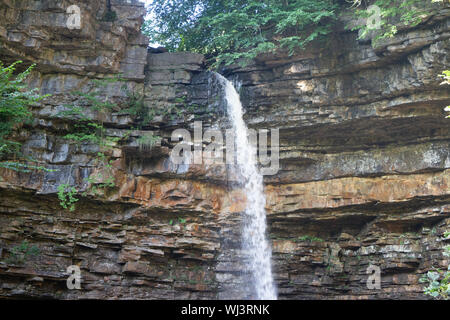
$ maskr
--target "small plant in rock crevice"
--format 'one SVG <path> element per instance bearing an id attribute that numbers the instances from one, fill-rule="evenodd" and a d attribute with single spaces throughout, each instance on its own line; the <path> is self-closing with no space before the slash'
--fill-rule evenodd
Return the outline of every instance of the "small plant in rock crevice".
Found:
<path id="1" fill-rule="evenodd" d="M 9 258 L 7 258 L 5 262 L 8 264 L 21 265 L 25 263 L 31 257 L 39 255 L 40 251 L 38 247 L 36 246 L 30 246 L 28 242 L 29 241 L 24 240 L 20 245 L 16 246 L 15 246 L 10 250 L 10 254 Z"/>
<path id="2" fill-rule="evenodd" d="M 138 129 L 142 129 L 143 127 L 148 125 L 152 121 L 154 116 L 151 112 L 147 107 L 144 100 L 144 96 L 138 93 L 128 90 L 125 85 L 121 88 L 126 91 L 127 99 L 126 103 L 127 107 L 126 108 L 122 108 L 119 112 L 120 115 L 129 115 L 134 118 L 134 120 L 138 122 Z"/>
<path id="3" fill-rule="evenodd" d="M 158 117 L 160 117 L 164 120 L 175 120 L 175 117 L 182 118 L 185 109 L 187 109 L 184 105 L 186 98 L 185 96 L 175 99 L 174 103 L 172 103 L 163 107 L 154 106 L 148 107 L 144 100 L 144 96 L 139 94 L 135 92 L 131 92 L 127 90 L 123 86 L 123 89 L 127 91 L 127 106 L 129 107 L 120 110 L 119 114 L 127 114 L 133 117 L 136 122 L 138 122 L 137 129 L 141 129 L 146 126 L 147 126 Z"/>
<path id="4" fill-rule="evenodd" d="M 109 83 L 113 83 L 120 80 L 120 78 L 110 78 L 101 80 L 93 79 L 94 88 L 91 92 L 87 93 L 76 91 L 72 93 L 82 102 L 75 105 L 65 105 L 66 109 L 57 115 L 74 121 L 74 131 L 65 135 L 64 138 L 74 143 L 79 145 L 87 143 L 97 145 L 100 149 L 95 155 L 94 162 L 94 166 L 100 168 L 100 172 L 92 175 L 85 180 L 90 186 L 90 191 L 95 195 L 99 195 L 99 189 L 111 188 L 115 186 L 115 180 L 112 166 L 112 162 L 106 154 L 111 154 L 115 144 L 122 138 L 108 136 L 104 124 L 103 118 L 117 106 L 102 94 Z M 75 211 L 75 204 L 78 200 L 76 197 L 78 191 L 75 186 L 71 186 L 67 183 L 58 186 L 58 197 L 63 208 L 71 211 Z M 97 112 L 99 120 L 88 115 L 87 110 L 83 108 L 80 104 L 87 104 L 88 110 Z M 82 194 L 87 197 L 88 192 Z"/>
<path id="5" fill-rule="evenodd" d="M 296 241 L 300 241 L 313 242 L 324 242 L 324 240 L 320 238 L 308 235 L 304 235 L 306 236 L 302 236 L 296 239 Z"/>
<path id="6" fill-rule="evenodd" d="M 151 150 L 160 140 L 161 142 L 161 137 L 153 134 L 155 133 L 149 132 L 151 133 L 147 133 L 139 137 L 137 140 L 139 147 L 140 151 L 146 151 Z"/>
<path id="7" fill-rule="evenodd" d="M 449 264 L 446 271 L 436 268 L 434 268 L 426 273 L 422 277 L 419 281 L 427 285 L 424 289 L 424 294 L 425 294 L 439 300 L 449 300 L 450 296 L 450 266 Z M 450 257 L 450 246 L 445 246 L 443 254 L 446 257 Z M 446 232 L 443 236 L 448 239 L 450 238 L 450 232 Z"/>
<path id="8" fill-rule="evenodd" d="M 91 80 L 95 87 L 88 93 L 78 91 L 74 91 L 73 95 L 77 98 L 78 102 L 72 105 L 66 105 L 65 110 L 58 113 L 60 117 L 71 120 L 74 122 L 72 131 L 64 136 L 64 138 L 78 145 L 87 144 L 97 145 L 99 149 L 94 158 L 93 165 L 97 170 L 84 180 L 89 184 L 89 189 L 80 195 L 87 196 L 91 194 L 95 196 L 99 196 L 107 190 L 116 187 L 114 173 L 113 162 L 111 155 L 117 143 L 128 138 L 131 133 L 131 129 L 125 137 L 116 137 L 108 136 L 104 121 L 108 114 L 118 109 L 118 105 L 110 100 L 105 94 L 108 84 L 123 80 L 119 77 L 96 80 L 98 79 Z M 149 124 L 157 113 L 154 109 L 148 109 L 144 102 L 144 97 L 138 93 L 127 91 L 125 84 L 121 89 L 126 91 L 127 99 L 125 103 L 128 107 L 120 109 L 119 114 L 128 114 L 135 118 L 138 123 L 138 130 Z M 75 186 L 70 186 L 66 183 L 61 186 L 58 190 L 58 194 L 63 208 L 73 211 L 77 200 L 76 194 L 78 193 Z M 137 142 L 141 150 L 150 150 L 161 138 L 152 132 L 150 132 L 138 138 Z M 89 115 L 89 111 L 98 113 L 96 117 Z"/>
<path id="9" fill-rule="evenodd" d="M 187 220 L 184 218 L 179 217 L 179 218 L 175 220 L 173 219 L 169 220 L 169 225 L 173 226 L 179 224 L 183 225 L 187 223 Z"/>
<path id="10" fill-rule="evenodd" d="M 101 190 L 105 190 L 109 188 L 113 188 L 116 186 L 115 181 L 113 169 L 112 162 L 104 153 L 98 152 L 96 160 L 96 167 L 100 168 L 98 173 L 93 174 L 85 180 L 91 185 L 90 191 L 96 196 L 101 195 Z M 86 196 L 88 195 L 86 191 L 83 195 Z"/>
<path id="11" fill-rule="evenodd" d="M 58 192 L 57 194 L 60 201 L 60 205 L 65 209 L 72 211 L 76 210 L 75 209 L 75 203 L 79 201 L 79 200 L 76 196 L 78 192 L 76 188 L 66 183 L 67 184 L 60 184 L 58 187 Z"/>

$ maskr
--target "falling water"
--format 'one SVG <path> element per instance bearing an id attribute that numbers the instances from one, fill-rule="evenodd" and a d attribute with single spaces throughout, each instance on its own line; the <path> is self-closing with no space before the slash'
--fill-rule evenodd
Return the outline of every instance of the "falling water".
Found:
<path id="1" fill-rule="evenodd" d="M 276 291 L 272 275 L 271 264 L 271 249 L 268 241 L 266 237 L 266 217 L 265 206 L 266 202 L 264 191 L 263 178 L 257 168 L 256 151 L 256 147 L 249 142 L 248 135 L 248 130 L 243 118 L 243 109 L 239 95 L 232 83 L 222 76 L 217 74 L 218 79 L 224 85 L 228 114 L 231 121 L 235 136 L 236 157 L 237 165 L 244 188 L 247 200 L 244 221 L 242 238 L 244 251 L 248 254 L 248 263 L 246 263 L 247 271 L 252 275 L 256 299 L 269 300 L 273 300 L 277 298 Z"/>

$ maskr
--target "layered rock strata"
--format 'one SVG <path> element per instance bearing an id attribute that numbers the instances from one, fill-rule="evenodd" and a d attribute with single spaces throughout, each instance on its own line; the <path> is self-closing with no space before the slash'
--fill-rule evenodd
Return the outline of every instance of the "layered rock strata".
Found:
<path id="1" fill-rule="evenodd" d="M 220 92 L 201 55 L 186 53 L 157 53 L 147 50 L 147 40 L 139 33 L 145 11 L 141 2 L 111 0 L 111 8 L 117 15 L 115 21 L 105 21 L 106 1 L 5 1 L 0 2 L 0 59 L 6 63 L 21 59 L 25 65 L 37 63 L 29 84 L 52 96 L 33 107 L 34 121 L 17 132 L 15 137 L 23 143 L 23 152 L 53 171 L 18 172 L 2 170 L 0 185 L 0 296 L 4 298 L 185 299 L 246 298 L 242 286 L 239 220 L 246 199 L 235 185 L 228 165 L 174 165 L 170 160 L 172 130 L 182 128 L 192 130 L 195 121 L 203 121 L 203 127 L 224 129 L 228 126 Z M 442 108 L 450 103 L 449 88 L 440 85 L 438 74 L 449 67 L 450 11 L 444 8 L 416 28 L 403 30 L 395 37 L 375 47 L 367 40 L 358 42 L 356 33 L 341 28 L 331 37 L 327 46 L 315 45 L 296 55 L 263 56 L 247 67 L 230 67 L 223 73 L 242 82 L 241 96 L 246 111 L 245 119 L 251 128 L 280 128 L 280 171 L 274 176 L 265 176 L 269 230 L 273 251 L 274 272 L 280 299 L 425 299 L 418 278 L 432 267 L 446 267 L 449 259 L 442 255 L 450 220 L 450 127 Z M 108 154 L 116 186 L 94 194 L 87 179 L 102 170 L 94 160 L 99 148 L 93 143 L 76 144 L 63 137 L 74 130 L 73 122 L 60 114 L 67 104 L 81 103 L 72 91 L 94 91 L 94 80 L 119 75 L 125 81 L 109 83 L 104 92 L 118 107 L 105 115 L 85 108 L 91 116 L 102 120 L 108 136 L 118 138 Z M 61 183 L 73 184 L 82 194 L 73 212 L 61 208 L 57 194 Z M 122 111 L 128 107 L 130 91 L 143 98 L 145 109 L 154 116 L 143 127 L 133 115 Z M 78 265 L 82 273 L 81 290 L 67 290 L 67 266 Z M 81 29 L 67 29 L 67 8 L 75 3 L 81 10 Z M 10 257 L 25 239 L 40 252 L 20 261 Z M 381 289 L 370 290 L 367 286 L 369 265 L 381 268 Z M 162 137 L 162 141 L 150 150 L 139 148 L 139 137 L 150 132 Z"/>

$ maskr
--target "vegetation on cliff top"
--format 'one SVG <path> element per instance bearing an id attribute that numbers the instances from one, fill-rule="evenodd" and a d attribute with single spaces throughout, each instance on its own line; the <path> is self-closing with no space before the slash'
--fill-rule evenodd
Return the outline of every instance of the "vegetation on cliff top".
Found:
<path id="1" fill-rule="evenodd" d="M 261 53 L 270 52 L 279 47 L 286 48 L 292 52 L 298 47 L 302 47 L 313 40 L 326 35 L 331 32 L 331 26 L 336 17 L 337 4 L 332 0 L 285 0 L 281 1 L 273 0 L 168 0 L 154 0 L 150 9 L 156 18 L 152 21 L 147 21 L 143 31 L 150 36 L 152 42 L 157 42 L 174 51 L 189 51 L 202 53 L 209 57 L 217 57 L 216 63 L 231 63 L 238 59 L 249 60 Z"/>
<path id="2" fill-rule="evenodd" d="M 367 1 L 357 0 L 348 0 L 356 9 L 356 15 L 362 19 L 353 30 L 360 30 L 359 38 L 364 38 L 372 32 L 372 43 L 377 44 L 380 40 L 394 36 L 402 27 L 414 27 L 421 23 L 433 9 L 433 3 L 444 2 L 444 0 L 433 0 L 429 1 L 417 0 L 381 0 Z"/>
<path id="3" fill-rule="evenodd" d="M 371 31 L 375 32 L 373 39 L 377 40 L 394 35 L 402 25 L 414 26 L 420 23 L 432 9 L 432 2 L 441 2 L 445 0 L 434 0 L 424 4 L 423 0 L 379 0 L 373 1 L 351 0 L 284 0 L 280 1 L 269 0 L 154 0 L 149 8 L 152 18 L 146 22 L 143 29 L 153 43 L 160 43 L 172 51 L 188 51 L 202 53 L 212 60 L 214 66 L 233 63 L 239 60 L 243 65 L 260 54 L 273 52 L 280 49 L 286 50 L 292 54 L 314 40 L 325 39 L 332 31 L 337 21 L 338 15 L 352 10 L 358 22 L 354 29 L 360 29 L 360 36 L 363 37 Z M 366 9 L 375 4 L 379 9 L 379 13 Z M 376 31 L 370 21 L 376 20 Z"/>

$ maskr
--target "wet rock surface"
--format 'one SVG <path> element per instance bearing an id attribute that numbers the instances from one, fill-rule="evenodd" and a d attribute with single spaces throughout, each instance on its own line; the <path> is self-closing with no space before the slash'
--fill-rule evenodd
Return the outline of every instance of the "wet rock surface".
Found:
<path id="1" fill-rule="evenodd" d="M 233 173 L 227 165 L 175 165 L 170 160 L 171 134 L 174 129 L 185 128 L 192 131 L 194 121 L 203 121 L 203 127 L 224 129 L 228 126 L 219 88 L 201 55 L 147 50 L 147 40 L 139 33 L 145 9 L 138 1 L 111 1 L 118 20 L 113 22 L 103 21 L 107 1 L 77 1 L 82 11 L 83 27 L 79 30 L 68 30 L 66 9 L 74 1 L 1 1 L 0 9 L 4 18 L 0 23 L 0 59 L 6 63 L 21 59 L 27 64 L 37 63 L 29 84 L 52 96 L 33 108 L 34 120 L 16 135 L 23 144 L 23 152 L 53 171 L 25 173 L 0 170 L 0 297 L 76 299 L 230 299 L 245 298 L 246 275 L 242 273 L 239 228 L 245 198 L 233 184 Z M 273 266 L 280 299 L 425 299 L 418 278 L 432 267 L 446 267 L 449 259 L 442 255 L 450 220 L 450 123 L 444 116 L 443 107 L 450 104 L 450 94 L 437 75 L 450 68 L 448 58 L 450 13 L 444 8 L 425 24 L 399 33 L 396 37 L 373 48 L 368 41 L 357 41 L 355 33 L 339 29 L 327 47 L 313 46 L 295 56 L 263 56 L 245 68 L 231 66 L 223 73 L 242 82 L 241 94 L 247 123 L 253 128 L 280 128 L 280 170 L 275 176 L 265 176 L 269 233 L 273 249 Z M 113 99 L 119 108 L 107 114 L 91 114 L 102 118 L 108 136 L 120 138 L 109 154 L 116 186 L 100 194 L 89 193 L 87 178 L 102 170 L 94 160 L 99 146 L 87 143 L 77 145 L 62 137 L 73 129 L 70 120 L 59 115 L 66 104 L 77 102 L 71 91 L 93 91 L 93 81 L 120 73 L 125 82 L 109 84 L 104 93 Z M 132 115 L 119 112 L 126 107 L 129 90 L 143 96 L 146 110 L 159 110 L 149 124 L 139 129 Z M 73 184 L 79 191 L 88 193 L 80 199 L 74 212 L 62 209 L 56 194 L 61 183 Z M 82 275 L 81 290 L 67 290 L 67 266 L 79 265 Z M 150 131 L 162 137 L 161 143 L 150 150 L 139 149 L 138 138 Z M 368 269 L 372 264 L 381 268 L 381 289 L 371 290 L 367 287 Z M 12 252 L 25 241 L 39 249 L 39 254 L 12 260 Z M 170 116 L 158 116 L 160 110 L 173 110 Z"/>

